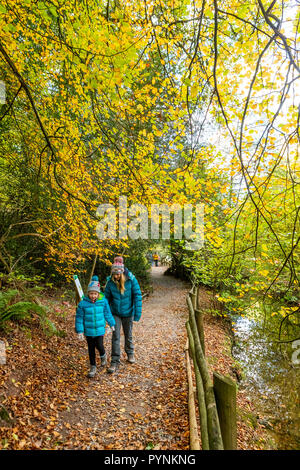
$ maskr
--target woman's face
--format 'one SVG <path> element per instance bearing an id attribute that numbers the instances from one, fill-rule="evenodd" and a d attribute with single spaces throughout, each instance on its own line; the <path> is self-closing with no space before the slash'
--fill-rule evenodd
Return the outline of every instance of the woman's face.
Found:
<path id="1" fill-rule="evenodd" d="M 114 280 L 119 281 L 121 277 L 121 276 L 120 272 L 119 274 L 114 273 L 116 274 L 113 274 L 114 278 Z"/>

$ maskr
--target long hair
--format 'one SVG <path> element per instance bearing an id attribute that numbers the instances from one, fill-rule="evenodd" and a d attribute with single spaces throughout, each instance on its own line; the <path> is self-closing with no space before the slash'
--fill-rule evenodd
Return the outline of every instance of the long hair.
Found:
<path id="1" fill-rule="evenodd" d="M 112 275 L 113 283 L 114 281 L 118 288 L 122 295 L 125 291 L 125 275 L 122 273 L 121 272 L 120 280 L 116 280 L 114 277 L 114 275 Z"/>

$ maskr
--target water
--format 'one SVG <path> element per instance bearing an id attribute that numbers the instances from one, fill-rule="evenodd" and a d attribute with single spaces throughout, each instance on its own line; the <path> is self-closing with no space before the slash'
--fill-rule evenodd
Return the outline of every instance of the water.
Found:
<path id="1" fill-rule="evenodd" d="M 281 450 L 300 449 L 299 414 L 299 381 L 300 365 L 293 365 L 290 357 L 284 355 L 276 345 L 267 338 L 260 325 L 255 321 L 240 316 L 231 318 L 235 321 L 234 329 L 235 333 L 235 344 L 233 348 L 233 355 L 240 364 L 243 370 L 243 375 L 240 387 L 247 391 L 249 398 L 255 403 L 259 416 L 259 421 L 266 426 L 272 437 L 276 448 Z"/>

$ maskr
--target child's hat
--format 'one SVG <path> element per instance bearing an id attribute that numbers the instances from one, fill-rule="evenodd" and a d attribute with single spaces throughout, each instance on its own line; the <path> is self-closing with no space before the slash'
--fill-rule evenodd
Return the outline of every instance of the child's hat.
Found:
<path id="1" fill-rule="evenodd" d="M 111 272 L 113 274 L 119 274 L 124 273 L 124 264 L 123 257 L 119 256 L 118 256 L 114 258 L 114 261 L 112 265 Z"/>
<path id="2" fill-rule="evenodd" d="M 87 291 L 95 291 L 100 293 L 100 283 L 98 277 L 99 276 L 93 276 L 91 281 L 88 286 Z"/>

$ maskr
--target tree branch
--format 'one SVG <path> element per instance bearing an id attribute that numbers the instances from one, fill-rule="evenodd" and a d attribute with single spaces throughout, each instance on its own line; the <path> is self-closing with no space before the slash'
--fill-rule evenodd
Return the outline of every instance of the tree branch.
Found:
<path id="1" fill-rule="evenodd" d="M 292 55 L 289 45 L 288 45 L 286 37 L 281 33 L 276 24 L 276 27 L 270 19 L 270 17 L 276 20 L 279 25 L 280 23 L 279 19 L 272 14 L 270 13 L 275 3 L 275 1 L 273 1 L 267 11 L 265 11 L 264 7 L 261 0 L 258 0 L 258 3 L 267 24 L 271 27 L 275 34 L 277 36 L 281 39 L 284 45 L 286 51 L 289 57 L 290 61 L 296 69 L 299 74 L 300 74 L 300 69 L 298 65 L 296 63 Z"/>

